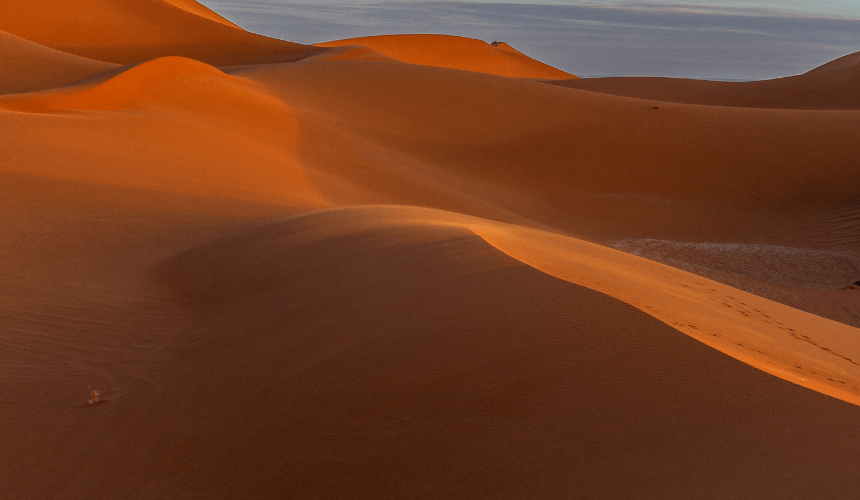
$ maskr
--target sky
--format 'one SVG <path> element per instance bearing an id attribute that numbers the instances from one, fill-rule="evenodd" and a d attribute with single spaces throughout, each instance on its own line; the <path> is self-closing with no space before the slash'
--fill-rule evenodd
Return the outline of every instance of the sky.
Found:
<path id="1" fill-rule="evenodd" d="M 441 33 L 494 41 L 505 41 L 528 55 L 579 76 L 659 76 L 735 80 L 756 80 L 799 74 L 844 55 L 860 51 L 860 0 L 737 0 L 702 2 L 687 0 L 644 1 L 606 0 L 497 0 L 492 3 L 475 1 L 435 2 L 416 0 L 385 2 L 374 0 L 204 0 L 200 2 L 241 26 L 253 32 L 301 43 L 312 43 L 361 36 L 400 33 Z"/>

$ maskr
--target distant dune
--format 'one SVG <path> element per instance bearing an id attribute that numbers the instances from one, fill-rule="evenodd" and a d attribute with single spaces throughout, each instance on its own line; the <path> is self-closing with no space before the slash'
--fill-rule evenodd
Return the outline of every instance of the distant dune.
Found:
<path id="1" fill-rule="evenodd" d="M 860 260 L 860 104 L 856 53 L 802 75 L 761 82 L 732 83 L 650 78 L 579 79 L 530 58 L 506 44 L 438 35 L 390 35 L 307 46 L 253 35 L 192 0 L 42 0 L 0 5 L 0 91 L 0 410 L 3 498 L 774 498 L 852 498 L 860 484 Z M 87 404 L 92 390 L 101 391 L 101 403 Z"/>
<path id="2" fill-rule="evenodd" d="M 574 76 L 535 60 L 515 50 L 507 44 L 493 45 L 477 40 L 461 37 L 442 35 L 414 35 L 386 35 L 348 39 L 317 44 L 321 47 L 338 47 L 358 45 L 366 46 L 389 57 L 412 64 L 458 69 L 509 77 L 526 78 L 563 79 Z"/>
<path id="3" fill-rule="evenodd" d="M 783 109 L 836 110 L 860 110 L 860 51 L 801 75 L 771 80 L 747 82 L 727 82 L 645 77 L 598 78 L 563 80 L 547 82 L 572 88 L 615 95 L 669 102 L 718 106 Z"/>

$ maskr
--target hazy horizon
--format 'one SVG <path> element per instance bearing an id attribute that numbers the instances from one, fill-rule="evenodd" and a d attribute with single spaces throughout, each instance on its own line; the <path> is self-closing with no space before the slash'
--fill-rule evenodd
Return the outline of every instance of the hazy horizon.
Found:
<path id="1" fill-rule="evenodd" d="M 580 76 L 663 76 L 737 80 L 765 79 L 798 74 L 860 49 L 860 4 L 832 0 L 817 4 L 809 2 L 739 1 L 725 2 L 719 7 L 697 2 L 541 2 L 439 2 L 405 1 L 385 3 L 358 0 L 317 2 L 270 0 L 203 0 L 205 5 L 250 31 L 305 44 L 361 36 L 400 33 L 441 33 L 481 39 L 487 41 L 503 40 L 535 58 Z"/>

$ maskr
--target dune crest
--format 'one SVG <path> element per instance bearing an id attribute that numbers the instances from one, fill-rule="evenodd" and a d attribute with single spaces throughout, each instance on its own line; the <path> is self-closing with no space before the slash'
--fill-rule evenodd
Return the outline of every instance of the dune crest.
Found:
<path id="1" fill-rule="evenodd" d="M 386 35 L 339 40 L 316 44 L 320 47 L 336 47 L 354 45 L 363 45 L 385 55 L 407 63 L 472 71 L 507 77 L 557 79 L 572 78 L 570 74 L 533 59 L 509 47 L 496 47 L 480 40 L 446 35 L 413 35 Z"/>
<path id="2" fill-rule="evenodd" d="M 382 225 L 399 224 L 432 227 L 450 227 L 468 230 L 511 257 L 541 272 L 610 296 L 630 305 L 701 342 L 757 368 L 790 382 L 860 406 L 860 339 L 855 338 L 858 329 L 804 312 L 680 270 L 598 245 L 548 232 L 430 209 L 385 206 L 348 208 L 333 211 L 329 217 L 345 217 L 351 220 L 379 220 Z M 355 222 L 344 230 L 351 231 L 364 226 Z"/>
<path id="3" fill-rule="evenodd" d="M 808 75 L 814 73 L 830 71 L 837 71 L 850 74 L 856 78 L 860 78 L 860 52 L 856 52 L 836 59 L 813 69 L 806 73 Z"/>
<path id="4" fill-rule="evenodd" d="M 365 45 L 343 45 L 329 48 L 323 52 L 309 57 L 302 60 L 302 62 L 325 61 L 349 61 L 353 62 L 362 61 L 385 62 L 396 62 L 403 63 L 398 59 L 388 56 Z"/>
<path id="5" fill-rule="evenodd" d="M 479 225 L 475 232 L 491 244 L 514 258 L 551 275 L 611 296 L 635 307 L 682 332 L 743 362 L 788 381 L 856 405 L 860 405 L 860 346 L 856 328 L 795 309 L 689 273 L 597 245 L 548 233 L 539 233 L 516 227 L 503 228 Z"/>
<path id="6" fill-rule="evenodd" d="M 234 28 L 243 29 L 203 5 L 194 0 L 164 0 L 168 3 L 194 14 Z"/>
<path id="7" fill-rule="evenodd" d="M 0 108 L 18 111 L 43 113 L 64 110 L 107 110 L 130 109 L 153 105 L 204 109 L 207 105 L 204 96 L 214 94 L 226 94 L 242 95 L 252 85 L 248 81 L 242 89 L 238 79 L 227 75 L 212 66 L 190 59 L 179 57 L 165 57 L 142 63 L 114 69 L 81 81 L 62 89 L 33 94 L 0 98 Z M 272 98 L 268 105 L 277 106 L 280 102 Z M 199 88 L 205 88 L 207 92 L 200 94 Z"/>

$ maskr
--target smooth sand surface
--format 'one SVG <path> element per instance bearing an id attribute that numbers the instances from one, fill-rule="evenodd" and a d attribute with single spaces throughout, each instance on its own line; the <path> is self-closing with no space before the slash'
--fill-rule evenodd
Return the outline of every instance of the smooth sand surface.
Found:
<path id="1" fill-rule="evenodd" d="M 852 498 L 860 486 L 860 287 L 850 285 L 860 279 L 860 116 L 849 94 L 827 94 L 851 79 L 856 57 L 848 57 L 799 77 L 790 99 L 773 95 L 767 86 L 725 87 L 758 107 L 714 97 L 706 82 L 626 80 L 625 92 L 547 85 L 530 59 L 509 47 L 454 37 L 371 37 L 383 43 L 310 48 L 248 34 L 191 0 L 89 2 L 42 0 L 0 7 L 0 58 L 18 63 L 22 77 L 2 74 L 0 84 L 30 86 L 0 97 L 0 451 L 3 498 Z M 91 388 L 101 391 L 102 403 L 87 405 Z M 512 67 L 500 63 L 500 52 L 517 56 Z"/>

